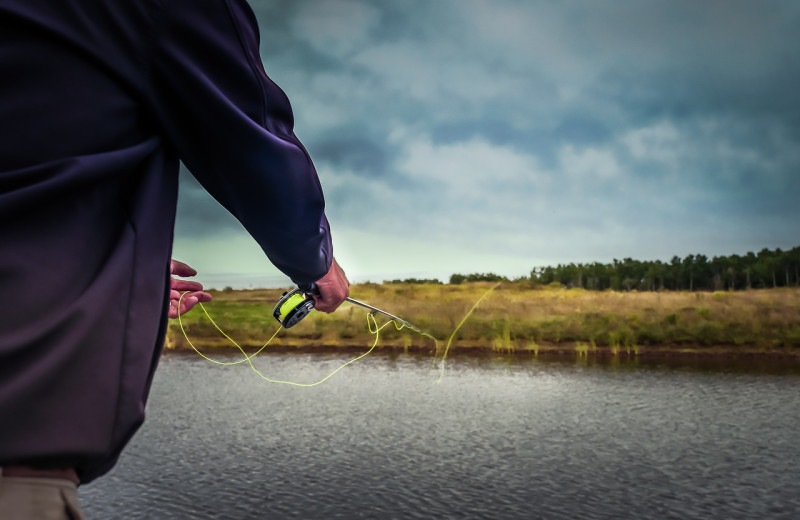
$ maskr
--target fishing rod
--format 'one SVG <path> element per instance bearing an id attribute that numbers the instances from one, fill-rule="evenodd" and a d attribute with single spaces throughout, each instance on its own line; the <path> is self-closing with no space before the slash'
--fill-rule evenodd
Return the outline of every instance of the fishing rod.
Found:
<path id="1" fill-rule="evenodd" d="M 289 292 L 285 292 L 273 309 L 273 315 L 284 328 L 290 328 L 298 323 L 314 309 L 315 301 L 311 295 L 316 292 L 316 286 L 312 286 L 311 291 L 303 291 L 299 287 Z M 385 311 L 347 296 L 346 301 L 370 310 L 372 314 L 379 313 L 417 332 L 424 333 L 420 329 L 407 321 Z"/>
<path id="2" fill-rule="evenodd" d="M 384 315 L 388 317 L 396 322 L 401 324 L 417 332 L 425 334 L 421 329 L 420 329 L 407 321 L 397 317 L 387 312 L 367 304 L 351 298 L 347 296 L 346 301 L 365 308 L 371 310 L 371 314 L 379 313 Z"/>

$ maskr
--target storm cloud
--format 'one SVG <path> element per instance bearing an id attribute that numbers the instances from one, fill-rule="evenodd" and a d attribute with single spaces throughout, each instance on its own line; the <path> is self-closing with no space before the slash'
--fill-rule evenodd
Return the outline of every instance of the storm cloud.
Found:
<path id="1" fill-rule="evenodd" d="M 297 133 L 315 160 L 325 191 L 337 255 L 359 275 L 423 273 L 443 277 L 458 270 L 524 275 L 535 265 L 575 261 L 607 261 L 613 258 L 666 259 L 695 252 L 712 255 L 797 245 L 800 208 L 800 6 L 795 2 L 704 1 L 630 2 L 471 0 L 414 1 L 300 0 L 281 2 L 251 1 L 261 28 L 261 53 L 268 74 L 288 93 L 295 111 Z M 187 182 L 180 203 L 176 249 L 184 236 L 217 241 L 235 231 L 230 219 L 218 216 L 197 186 Z"/>

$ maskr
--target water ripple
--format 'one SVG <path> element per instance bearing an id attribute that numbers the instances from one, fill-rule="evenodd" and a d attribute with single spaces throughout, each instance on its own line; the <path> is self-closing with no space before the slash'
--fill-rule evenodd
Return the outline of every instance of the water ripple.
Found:
<path id="1" fill-rule="evenodd" d="M 406 356 L 371 357 L 317 388 L 303 389 L 265 383 L 243 367 L 218 368 L 191 356 L 165 357 L 155 380 L 147 422 L 109 476 L 80 489 L 85 510 L 94 518 L 158 518 L 387 518 L 596 519 L 627 518 L 797 518 L 800 513 L 800 449 L 795 441 L 800 425 L 798 376 L 655 368 L 626 369 L 524 360 L 472 359 L 451 361 L 440 385 L 429 359 Z M 342 362 L 343 357 L 294 355 L 264 355 L 259 368 L 286 379 L 311 380 Z"/>

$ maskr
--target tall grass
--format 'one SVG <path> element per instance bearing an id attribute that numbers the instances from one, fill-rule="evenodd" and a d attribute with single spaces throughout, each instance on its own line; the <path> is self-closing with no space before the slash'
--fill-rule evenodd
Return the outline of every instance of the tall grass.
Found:
<path id="1" fill-rule="evenodd" d="M 453 344 L 455 348 L 481 347 L 506 352 L 561 348 L 590 352 L 599 350 L 635 355 L 643 348 L 758 350 L 800 350 L 800 290 L 795 287 L 734 292 L 604 292 L 533 286 L 529 284 L 507 282 L 489 295 L 457 333 Z M 351 287 L 352 296 L 407 320 L 441 340 L 446 339 L 475 302 L 492 284 L 471 283 L 462 285 L 420 284 L 362 284 Z M 214 301 L 205 306 L 220 327 L 244 346 L 260 347 L 278 326 L 271 314 L 282 290 L 257 290 L 213 292 Z M 375 338 L 367 331 L 366 310 L 347 303 L 331 315 L 314 312 L 295 327 L 281 332 L 272 343 L 276 346 L 299 348 L 317 346 L 370 346 Z M 183 318 L 185 329 L 194 343 L 209 347 L 224 345 L 226 341 L 207 320 L 200 309 L 195 309 Z M 386 327 L 381 332 L 380 346 L 407 349 L 434 349 L 433 341 L 411 331 Z M 167 346 L 172 349 L 188 347 L 174 319 L 169 326 Z"/>

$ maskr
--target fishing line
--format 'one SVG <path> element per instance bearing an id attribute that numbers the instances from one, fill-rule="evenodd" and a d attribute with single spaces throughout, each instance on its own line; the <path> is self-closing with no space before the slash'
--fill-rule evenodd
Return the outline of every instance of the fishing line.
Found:
<path id="1" fill-rule="evenodd" d="M 240 350 L 244 358 L 234 362 L 222 362 L 213 359 L 200 352 L 190 340 L 182 323 L 182 319 L 179 313 L 178 318 L 179 325 L 185 338 L 194 351 L 206 360 L 219 365 L 229 366 L 247 362 L 252 370 L 263 379 L 269 382 L 302 387 L 312 387 L 321 384 L 347 366 L 363 358 L 372 352 L 378 343 L 380 330 L 393 323 L 398 330 L 404 328 L 405 324 L 398 324 L 391 320 L 379 326 L 372 313 L 367 313 L 367 323 L 369 332 L 376 335 L 372 346 L 364 353 L 344 363 L 323 378 L 313 383 L 300 383 L 269 378 L 260 372 L 252 363 L 252 359 L 265 349 L 284 327 L 280 326 L 264 345 L 251 355 L 247 355 L 246 351 L 220 328 L 209 314 L 201 302 L 198 302 L 205 315 L 215 328 L 229 341 Z M 179 297 L 178 307 L 180 310 L 180 304 L 185 293 Z M 427 335 L 435 340 L 432 336 Z"/>
<path id="2" fill-rule="evenodd" d="M 345 367 L 369 355 L 378 344 L 380 330 L 393 323 L 398 331 L 406 328 L 433 340 L 435 344 L 434 365 L 438 357 L 439 349 L 439 341 L 434 336 L 403 320 L 394 317 L 382 325 L 378 325 L 373 312 L 367 313 L 367 323 L 369 332 L 376 335 L 372 346 L 364 353 L 344 363 L 318 381 L 311 383 L 300 383 L 269 378 L 261 373 L 252 363 L 252 359 L 265 349 L 284 327 L 280 326 L 264 345 L 251 355 L 248 355 L 244 349 L 218 326 L 206 309 L 202 302 L 198 302 L 205 315 L 218 332 L 240 350 L 245 358 L 232 362 L 224 362 L 213 359 L 200 352 L 191 341 L 183 325 L 180 312 L 178 316 L 178 323 L 185 339 L 195 352 L 203 358 L 218 365 L 229 366 L 247 362 L 252 370 L 263 379 L 269 382 L 301 387 L 311 387 L 316 386 L 326 381 Z M 455 335 L 475 310 L 484 298 L 502 284 L 501 282 L 487 290 L 473 305 L 449 337 L 440 362 L 440 374 L 436 383 L 440 383 L 444 374 L 445 362 Z M 181 301 L 186 292 L 181 294 L 178 303 L 178 309 L 180 309 Z"/>
<path id="3" fill-rule="evenodd" d="M 502 282 L 500 282 L 484 293 L 475 303 L 457 326 L 449 338 L 440 364 L 441 365 L 439 378 L 436 383 L 440 383 L 444 373 L 445 360 L 452 342 L 457 332 L 470 316 L 484 298 L 502 284 Z M 437 343 L 437 353 L 438 351 L 438 341 Z"/>

